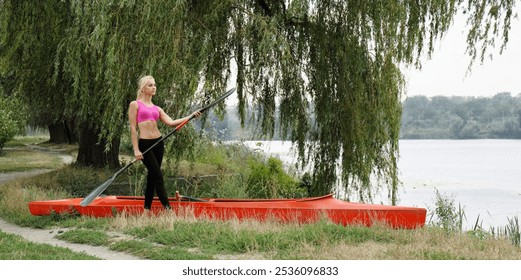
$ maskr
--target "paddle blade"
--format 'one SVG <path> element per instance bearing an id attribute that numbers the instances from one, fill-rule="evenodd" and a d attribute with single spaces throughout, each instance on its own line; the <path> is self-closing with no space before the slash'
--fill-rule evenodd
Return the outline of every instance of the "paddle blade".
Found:
<path id="1" fill-rule="evenodd" d="M 81 206 L 84 207 L 88 205 L 98 196 L 110 186 L 117 176 L 118 176 L 133 164 L 136 160 L 134 159 L 128 163 L 122 168 L 118 171 L 109 179 L 105 182 L 100 185 L 88 194 L 80 203 Z"/>
<path id="2" fill-rule="evenodd" d="M 97 197 L 107 188 L 109 187 L 114 180 L 115 178 L 113 177 L 108 180 L 100 185 L 85 197 L 84 198 L 80 203 L 81 206 L 83 207 L 87 206 Z"/>

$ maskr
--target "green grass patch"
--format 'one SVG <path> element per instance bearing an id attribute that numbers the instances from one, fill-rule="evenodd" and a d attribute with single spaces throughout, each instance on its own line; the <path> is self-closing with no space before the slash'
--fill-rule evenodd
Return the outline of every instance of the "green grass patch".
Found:
<path id="1" fill-rule="evenodd" d="M 332 246 L 340 243 L 345 244 L 358 245 L 369 241 L 381 243 L 404 242 L 402 237 L 393 230 L 383 228 L 379 230 L 365 227 L 344 227 L 340 225 L 325 222 L 301 225 L 291 224 L 287 225 L 277 224 L 272 228 L 268 225 L 261 230 L 246 227 L 234 228 L 230 222 L 213 221 L 187 222 L 178 221 L 173 223 L 170 229 L 163 229 L 152 226 L 136 227 L 131 229 L 127 232 L 135 237 L 165 246 L 175 246 L 186 249 L 193 248 L 198 248 L 209 254 L 240 254 L 253 252 L 264 253 L 271 255 L 275 254 L 280 258 L 293 258 L 298 256 L 294 253 L 304 246 L 310 246 L 318 248 Z"/>
<path id="2" fill-rule="evenodd" d="M 441 251 L 429 250 L 431 251 L 426 251 L 420 252 L 420 256 L 419 257 L 420 259 L 429 260 L 469 260 L 469 258 L 464 256 L 460 256 L 451 252 Z"/>
<path id="3" fill-rule="evenodd" d="M 44 136 L 22 137 L 19 136 L 6 143 L 3 152 L 0 156 L 0 169 L 3 172 L 18 172 L 39 169 L 56 169 L 63 166 L 63 160 L 59 154 L 74 154 L 77 149 L 76 145 L 56 144 L 48 143 L 48 137 Z"/>
<path id="4" fill-rule="evenodd" d="M 66 248 L 30 242 L 16 235 L 8 234 L 0 231 L 0 259 L 5 260 L 97 260 L 98 258 L 82 253 L 78 253 Z"/>
<path id="5" fill-rule="evenodd" d="M 58 239 L 74 243 L 82 244 L 86 244 L 94 246 L 100 246 L 109 244 L 110 237 L 104 232 L 100 231 L 90 230 L 78 229 L 74 229 L 65 232 L 56 236 Z"/>
<path id="6" fill-rule="evenodd" d="M 59 168 L 63 165 L 63 161 L 59 156 L 42 152 L 32 151 L 28 149 L 18 150 L 12 150 L 4 149 L 2 156 L 0 156 L 0 169 L 3 172 L 18 172 L 39 169 L 54 169 Z"/>
<path id="7" fill-rule="evenodd" d="M 197 249 L 190 249 L 172 246 L 158 246 L 152 242 L 133 240 L 126 240 L 122 241 L 119 241 L 110 246 L 111 250 L 129 253 L 136 256 L 146 259 L 161 260 L 209 260 L 213 259 L 210 254 L 202 253 Z"/>
<path id="8" fill-rule="evenodd" d="M 27 145 L 36 145 L 44 143 L 50 140 L 48 135 L 40 135 L 38 136 L 16 136 L 4 145 L 9 148 L 18 147 L 24 147 Z"/>

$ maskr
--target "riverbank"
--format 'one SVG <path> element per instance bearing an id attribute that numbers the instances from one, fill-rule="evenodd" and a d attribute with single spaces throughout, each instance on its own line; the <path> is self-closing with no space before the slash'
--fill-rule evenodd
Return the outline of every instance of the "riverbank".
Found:
<path id="1" fill-rule="evenodd" d="M 53 199 L 68 194 L 59 194 L 53 193 L 54 197 L 49 196 L 48 184 L 49 178 L 46 173 L 32 177 L 8 182 L 0 185 L 0 216 L 9 217 L 10 222 L 30 228 L 43 228 L 49 232 L 60 232 L 54 237 L 70 243 L 95 245 L 111 251 L 128 254 L 140 259 L 189 260 L 221 260 L 225 259 L 242 260 L 436 260 L 521 260 L 521 249 L 511 244 L 507 238 L 481 231 L 463 232 L 453 231 L 429 225 L 418 230 L 394 230 L 383 227 L 345 227 L 325 222 L 310 224 L 282 224 L 274 222 L 242 221 L 217 221 L 170 214 L 157 216 L 120 216 L 108 219 L 98 219 L 83 217 L 37 217 L 29 215 L 26 203 L 36 198 Z M 18 250 L 27 250 L 27 246 L 20 246 Z M 72 175 L 66 169 L 61 174 Z"/>

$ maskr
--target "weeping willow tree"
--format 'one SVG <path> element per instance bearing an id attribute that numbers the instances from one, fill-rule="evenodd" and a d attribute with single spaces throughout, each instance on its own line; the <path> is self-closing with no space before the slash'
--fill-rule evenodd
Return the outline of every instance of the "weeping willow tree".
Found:
<path id="1" fill-rule="evenodd" d="M 233 53 L 237 66 L 237 81 L 239 97 L 239 113 L 244 116 L 245 101 L 250 100 L 256 108 L 253 118 L 264 135 L 273 135 L 275 129 L 274 114 L 280 118 L 279 134 L 295 143 L 301 165 L 311 164 L 313 168 L 313 184 L 311 195 L 321 195 L 337 190 L 340 195 L 365 201 L 371 200 L 382 184 L 387 186 L 390 200 L 395 204 L 399 181 L 397 171 L 398 139 L 401 116 L 401 100 L 404 82 L 399 65 L 412 65 L 420 67 L 422 54 L 432 55 L 434 43 L 445 34 L 458 12 L 465 13 L 469 19 L 468 52 L 473 59 L 484 58 L 487 48 L 494 45 L 495 39 L 501 38 L 504 46 L 507 42 L 514 1 L 325 1 L 232 1 L 232 39 L 235 43 Z M 335 189 L 338 182 L 342 186 Z"/>
<path id="2" fill-rule="evenodd" d="M 29 109 L 30 118 L 29 123 L 34 126 L 48 126 L 50 133 L 50 141 L 56 143 L 73 142 L 74 137 L 72 133 L 67 134 L 67 123 L 72 121 L 63 114 L 64 110 L 61 93 L 67 91 L 70 86 L 66 83 L 53 81 L 54 70 L 54 59 L 57 45 L 61 39 L 67 23 L 62 16 L 67 14 L 68 5 L 64 2 L 56 1 L 49 3 L 41 1 L 1 1 L 0 18 L 1 29 L 0 42 L 0 80 L 10 96 L 21 98 Z"/>
<path id="3" fill-rule="evenodd" d="M 465 14 L 469 22 L 468 52 L 473 60 L 483 59 L 497 39 L 506 46 L 515 1 L 497 0 L 404 1 L 272 0 L 145 1 L 139 0 L 106 1 L 66 0 L 69 12 L 61 15 L 68 24 L 56 49 L 54 60 L 55 82 L 60 72 L 73 89 L 64 93 L 65 114 L 74 116 L 81 130 L 79 162 L 96 162 L 100 152 L 93 153 L 93 147 L 107 155 L 116 149 L 126 123 L 126 109 L 129 101 L 135 98 L 135 82 L 140 75 L 153 74 L 159 86 L 158 101 L 174 116 L 182 115 L 195 103 L 214 98 L 225 89 L 231 78 L 235 77 L 241 123 L 252 121 L 261 134 L 269 138 L 277 132 L 297 147 L 300 166 L 312 165 L 312 196 L 336 191 L 345 198 L 369 201 L 385 185 L 392 203 L 397 201 L 396 192 L 399 182 L 397 171 L 398 139 L 401 115 L 401 98 L 404 93 L 404 81 L 399 67 L 406 64 L 420 67 L 422 54 L 432 55 L 434 42 L 445 34 L 458 11 Z M 12 1 L 0 1 L 2 8 Z M 248 106 L 255 109 L 247 116 Z M 9 48 L 4 41 L 1 48 Z M 196 90 L 202 84 L 203 91 Z"/>

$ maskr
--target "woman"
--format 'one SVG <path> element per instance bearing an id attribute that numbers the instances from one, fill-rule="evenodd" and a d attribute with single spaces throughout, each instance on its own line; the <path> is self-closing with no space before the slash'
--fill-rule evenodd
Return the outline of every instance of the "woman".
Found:
<path id="1" fill-rule="evenodd" d="M 151 207 L 155 192 L 165 209 L 170 209 L 170 206 L 164 184 L 163 176 L 161 170 L 161 166 L 164 150 L 164 143 L 161 140 L 161 134 L 158 128 L 157 121 L 160 120 L 170 127 L 176 126 L 192 116 L 174 120 L 163 111 L 163 109 L 153 104 L 152 98 L 156 93 L 156 84 L 153 76 L 144 76 L 139 80 L 136 100 L 130 103 L 128 113 L 130 125 L 130 131 L 132 144 L 136 160 L 141 160 L 148 170 L 144 207 L 148 211 Z M 158 141 L 161 141 L 144 155 L 142 153 Z M 198 117 L 202 114 L 197 111 L 191 114 Z"/>

